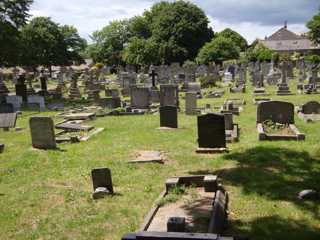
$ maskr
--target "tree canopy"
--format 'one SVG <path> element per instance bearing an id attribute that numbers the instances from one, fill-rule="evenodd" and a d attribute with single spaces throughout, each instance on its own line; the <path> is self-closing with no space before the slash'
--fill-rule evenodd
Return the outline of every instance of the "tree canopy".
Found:
<path id="1" fill-rule="evenodd" d="M 277 56 L 276 56 L 275 52 L 266 47 L 261 43 L 259 42 L 257 42 L 251 46 L 246 52 L 247 58 L 250 61 L 258 61 L 256 60 L 263 61 L 271 61 L 273 57 L 275 59 L 279 57 Z"/>
<path id="2" fill-rule="evenodd" d="M 68 65 L 72 64 L 72 61 L 83 61 L 79 53 L 84 50 L 86 46 L 86 41 L 80 37 L 75 28 L 71 26 L 60 26 L 49 18 L 45 17 L 38 17 L 33 19 L 21 29 L 21 40 L 23 44 L 22 64 L 28 66 L 35 66 L 42 65 L 46 66 L 59 65 Z"/>
<path id="3" fill-rule="evenodd" d="M 28 11 L 33 1 L 31 0 L 1 0 L 0 3 L 0 65 L 8 65 L 17 63 L 19 56 L 20 51 L 19 33 L 18 29 L 25 24 L 28 16 Z"/>
<path id="4" fill-rule="evenodd" d="M 142 65 L 147 64 L 179 62 L 182 63 L 188 59 L 193 60 L 197 55 L 200 48 L 213 37 L 213 30 L 208 26 L 209 22 L 208 19 L 202 10 L 192 3 L 180 1 L 174 2 L 160 2 L 153 5 L 151 9 L 144 12 L 142 16 L 137 16 L 129 20 L 117 21 L 112 22 L 100 31 L 95 32 L 92 37 L 94 43 L 89 48 L 89 54 L 95 61 L 99 61 L 111 64 L 117 64 L 121 62 L 121 59 L 129 63 Z"/>
<path id="5" fill-rule="evenodd" d="M 307 24 L 307 26 L 310 30 L 309 35 L 310 39 L 317 44 L 320 44 L 320 10 L 319 13 L 312 18 Z"/>
<path id="6" fill-rule="evenodd" d="M 207 64 L 211 62 L 216 62 L 214 63 L 220 64 L 224 61 L 239 58 L 240 51 L 240 47 L 236 46 L 232 39 L 219 36 L 214 38 L 211 42 L 205 44 L 203 48 L 200 51 L 197 58 L 197 62 L 203 64 Z"/>
<path id="7" fill-rule="evenodd" d="M 217 34 L 219 36 L 230 39 L 235 43 L 235 45 L 240 47 L 241 51 L 245 51 L 247 49 L 248 45 L 248 44 L 245 38 L 243 37 L 238 33 L 234 31 L 229 28 L 227 28 Z"/>

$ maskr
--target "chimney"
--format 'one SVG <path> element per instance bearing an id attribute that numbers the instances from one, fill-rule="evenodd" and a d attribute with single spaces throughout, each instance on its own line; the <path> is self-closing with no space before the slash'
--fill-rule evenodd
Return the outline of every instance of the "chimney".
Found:
<path id="1" fill-rule="evenodd" d="M 287 29 L 287 21 L 285 21 L 284 24 L 284 28 Z"/>

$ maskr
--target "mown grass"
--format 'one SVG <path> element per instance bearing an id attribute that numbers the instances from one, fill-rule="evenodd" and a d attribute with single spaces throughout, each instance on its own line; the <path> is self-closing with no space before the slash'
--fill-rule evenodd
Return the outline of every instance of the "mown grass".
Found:
<path id="1" fill-rule="evenodd" d="M 230 224 L 228 233 L 249 235 L 254 239 L 320 239 L 320 214 L 319 203 L 301 202 L 296 199 L 297 192 L 306 188 L 319 188 L 320 176 L 320 123 L 305 123 L 296 116 L 296 124 L 301 131 L 306 134 L 306 142 L 259 142 L 256 130 L 256 107 L 252 102 L 251 87 L 246 94 L 227 94 L 221 99 L 201 99 L 199 105 L 210 103 L 215 106 L 221 105 L 226 97 L 238 97 L 245 98 L 247 102 L 243 112 L 235 120 L 241 127 L 240 143 L 229 144 L 230 154 L 200 155 L 195 154 L 197 136 L 196 117 L 179 114 L 179 131 L 158 131 L 159 115 L 98 118 L 93 124 L 100 127 L 105 127 L 105 131 L 85 143 L 59 145 L 63 151 L 42 151 L 32 149 L 28 123 L 29 116 L 36 113 L 25 112 L 19 118 L 17 125 L 26 129 L 21 132 L 0 132 L 0 141 L 6 144 L 5 152 L 0 155 L 0 239 L 99 239 L 118 240 L 126 233 L 137 230 L 153 203 L 164 188 L 164 182 L 168 177 L 181 175 L 213 173 L 219 175 L 230 194 Z M 111 169 L 116 195 L 97 201 L 91 200 L 92 186 L 90 175 L 91 169 L 98 167 L 107 167 Z M 152 164 L 138 165 L 127 164 L 136 150 L 157 150 L 165 152 L 167 160 L 165 165 Z M 320 101 L 320 95 L 299 95 L 280 97 L 274 95 L 276 89 L 267 87 L 272 99 L 286 100 L 298 105 L 311 100 Z M 181 100 L 183 110 L 185 101 Z M 49 112 L 44 115 L 55 115 Z M 294 85 L 290 88 L 295 92 Z"/>

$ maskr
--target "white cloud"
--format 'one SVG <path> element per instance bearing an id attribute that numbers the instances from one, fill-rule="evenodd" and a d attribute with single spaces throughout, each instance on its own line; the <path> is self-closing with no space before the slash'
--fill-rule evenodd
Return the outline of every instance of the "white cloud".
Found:
<path id="1" fill-rule="evenodd" d="M 205 11 L 209 18 L 214 31 L 220 31 L 228 27 L 240 33 L 250 42 L 257 38 L 262 38 L 273 33 L 282 26 L 284 21 L 288 19 L 289 29 L 299 33 L 306 32 L 305 22 L 315 14 L 320 3 L 316 0 L 270 0 L 266 1 L 248 0 L 191 0 Z M 127 18 L 142 14 L 145 9 L 149 9 L 157 0 L 72 0 L 59 1 L 47 0 L 35 0 L 30 12 L 34 16 L 48 16 L 58 23 L 63 24 L 74 25 L 78 30 L 82 37 L 89 39 L 89 35 L 94 31 L 100 29 L 113 20 Z"/>

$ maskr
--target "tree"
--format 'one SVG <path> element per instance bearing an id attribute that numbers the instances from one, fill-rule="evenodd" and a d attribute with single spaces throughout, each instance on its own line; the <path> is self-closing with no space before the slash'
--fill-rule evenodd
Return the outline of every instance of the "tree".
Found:
<path id="1" fill-rule="evenodd" d="M 277 58 L 276 53 L 263 45 L 262 43 L 257 42 L 249 48 L 246 53 L 248 61 L 256 61 L 258 60 L 261 61 L 270 61 L 274 58 Z"/>
<path id="2" fill-rule="evenodd" d="M 158 47 L 156 42 L 152 39 L 151 38 L 147 39 L 140 38 L 136 37 L 133 37 L 130 41 L 128 47 L 124 50 L 123 59 L 126 63 L 134 65 L 147 65 L 151 63 L 158 64 L 159 62 L 158 51 Z"/>
<path id="3" fill-rule="evenodd" d="M 320 44 L 320 10 L 319 13 L 312 18 L 307 24 L 307 27 L 310 29 L 309 36 L 312 41 L 317 44 Z"/>
<path id="4" fill-rule="evenodd" d="M 81 39 L 75 28 L 71 26 L 60 26 L 49 18 L 45 17 L 38 17 L 33 19 L 21 29 L 21 40 L 23 43 L 23 57 L 22 55 L 23 65 L 35 67 L 39 65 L 50 67 L 54 65 L 70 65 L 74 61 L 83 61 L 80 55 L 80 53 L 86 46 L 85 40 Z"/>
<path id="5" fill-rule="evenodd" d="M 18 63 L 20 42 L 19 39 L 19 33 L 18 29 L 25 24 L 28 16 L 28 12 L 29 8 L 33 1 L 31 0 L 1 0 L 0 5 L 0 65 L 14 65 Z"/>
<path id="6" fill-rule="evenodd" d="M 144 16 L 150 25 L 152 38 L 159 44 L 159 54 L 161 61 L 165 63 L 178 62 L 182 63 L 187 60 L 191 60 L 195 58 L 200 48 L 213 37 L 213 33 L 212 29 L 208 27 L 209 21 L 204 12 L 194 4 L 182 1 L 178 1 L 174 2 L 164 2 L 156 3 L 150 10 L 145 12 Z"/>
<path id="7" fill-rule="evenodd" d="M 122 52 L 124 48 L 128 42 L 130 37 L 129 26 L 129 20 L 122 20 L 120 21 L 112 21 L 105 27 L 100 31 L 94 32 L 92 36 L 93 44 L 88 47 L 88 53 L 93 60 L 97 62 L 103 62 L 111 65 L 114 64 L 119 65 L 122 61 Z"/>
<path id="8" fill-rule="evenodd" d="M 220 64 L 224 61 L 239 58 L 240 48 L 237 46 L 235 44 L 231 39 L 219 36 L 215 38 L 210 42 L 205 44 L 204 46 L 200 51 L 197 58 L 197 62 L 203 64 L 207 64 L 211 62 L 216 62 L 214 63 Z"/>
<path id="9" fill-rule="evenodd" d="M 84 60 L 83 57 L 84 52 L 87 46 L 87 41 L 79 36 L 79 34 L 76 28 L 72 26 L 66 25 L 59 27 L 59 28 L 61 32 L 64 37 L 64 42 L 66 46 L 67 54 L 66 58 L 70 61 L 73 61 L 79 63 L 83 63 Z"/>
<path id="10" fill-rule="evenodd" d="M 227 28 L 221 32 L 220 32 L 216 35 L 226 38 L 231 39 L 236 45 L 240 47 L 241 51 L 245 51 L 248 46 L 248 44 L 245 38 L 243 37 L 238 33 L 234 31 L 229 28 Z"/>

